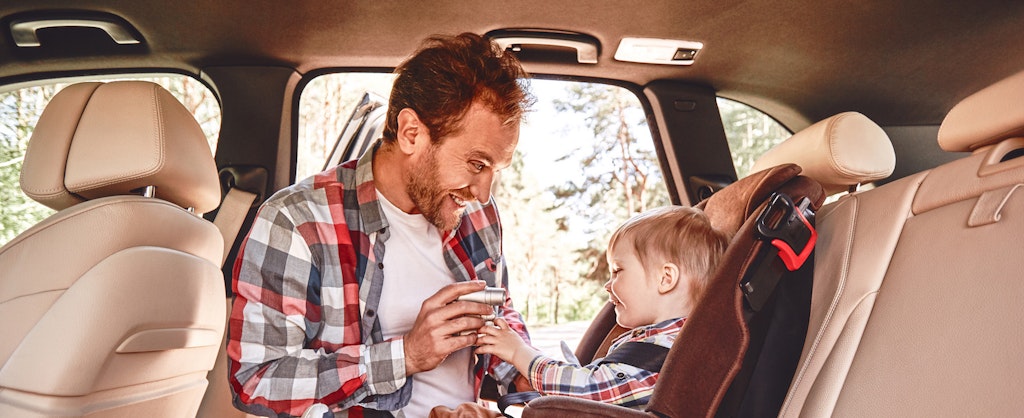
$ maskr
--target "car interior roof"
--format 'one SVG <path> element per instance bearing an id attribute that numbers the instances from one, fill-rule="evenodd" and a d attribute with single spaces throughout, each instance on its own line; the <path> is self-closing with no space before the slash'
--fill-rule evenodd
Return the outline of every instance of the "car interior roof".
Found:
<path id="1" fill-rule="evenodd" d="M 414 2 L 357 1 L 261 2 L 257 7 L 245 2 L 116 2 L 85 0 L 74 3 L 77 10 L 111 13 L 132 24 L 144 39 L 144 46 L 89 55 L 80 48 L 16 48 L 10 43 L 0 50 L 0 83 L 30 79 L 42 72 L 59 73 L 104 68 L 170 68 L 197 73 L 208 67 L 250 65 L 288 67 L 302 73 L 333 67 L 394 67 L 432 33 L 482 32 L 510 28 L 539 28 L 582 32 L 600 41 L 598 65 L 550 61 L 524 63 L 528 71 L 538 74 L 609 79 L 644 85 L 654 80 L 675 80 L 709 86 L 719 94 L 760 108 L 794 131 L 835 113 L 856 109 L 883 126 L 936 125 L 955 103 L 972 92 L 1019 70 L 1024 56 L 1016 36 L 1024 16 L 1024 2 L 947 2 L 871 0 L 830 4 L 806 0 L 680 2 L 673 0 L 646 1 L 627 8 L 621 1 L 543 1 L 464 2 L 453 0 Z M 686 67 L 618 62 L 612 58 L 622 37 L 670 38 L 704 43 L 694 65 Z M 46 15 L 68 10 L 66 1 L 5 1 L 0 7 L 6 28 L 15 17 Z"/>

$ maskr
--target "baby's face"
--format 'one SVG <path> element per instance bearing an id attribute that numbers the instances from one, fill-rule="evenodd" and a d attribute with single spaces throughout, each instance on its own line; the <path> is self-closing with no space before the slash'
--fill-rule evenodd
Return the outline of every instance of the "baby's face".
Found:
<path id="1" fill-rule="evenodd" d="M 609 294 L 610 302 L 614 305 L 619 325 L 628 328 L 633 328 L 644 325 L 655 323 L 657 318 L 655 298 L 659 297 L 657 286 L 657 277 L 650 277 L 648 272 L 637 256 L 631 244 L 620 241 L 609 251 L 609 262 L 611 277 L 604 287 Z"/>

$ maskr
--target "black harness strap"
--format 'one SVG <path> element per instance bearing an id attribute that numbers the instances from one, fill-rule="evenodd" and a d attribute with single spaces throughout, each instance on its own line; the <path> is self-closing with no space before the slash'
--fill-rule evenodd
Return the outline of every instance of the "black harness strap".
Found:
<path id="1" fill-rule="evenodd" d="M 659 372 L 668 354 L 669 348 L 652 343 L 638 342 L 626 342 L 603 358 L 599 360 L 597 364 L 620 363 L 629 365 L 652 372 Z"/>

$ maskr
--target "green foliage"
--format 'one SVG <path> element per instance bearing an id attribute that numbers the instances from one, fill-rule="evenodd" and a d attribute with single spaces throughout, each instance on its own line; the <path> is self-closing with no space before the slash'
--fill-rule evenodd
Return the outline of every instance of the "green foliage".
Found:
<path id="1" fill-rule="evenodd" d="M 0 224 L 4 228 L 0 234 L 0 245 L 8 242 L 24 230 L 37 223 L 54 212 L 30 199 L 21 191 L 19 179 L 24 157 L 32 131 L 44 106 L 56 92 L 57 86 L 51 85 L 41 87 L 21 89 L 0 94 L 0 151 L 0 203 Z"/>
<path id="2" fill-rule="evenodd" d="M 581 279 L 602 282 L 607 279 L 606 247 L 608 239 L 616 227 L 627 219 L 652 207 L 671 204 L 663 181 L 644 113 L 636 96 L 623 88 L 593 83 L 572 83 L 567 87 L 565 97 L 554 102 L 558 111 L 575 115 L 574 120 L 582 120 L 593 136 L 590 147 L 584 146 L 560 158 L 564 161 L 577 161 L 583 175 L 553 188 L 557 207 L 569 209 L 560 222 L 564 225 L 580 224 L 591 238 L 586 247 L 577 250 L 579 261 L 588 267 L 580 275 Z"/>
<path id="3" fill-rule="evenodd" d="M 722 116 L 725 132 L 732 154 L 738 177 L 743 178 L 748 174 L 754 163 L 760 156 L 779 143 L 791 136 L 790 132 L 769 116 L 751 107 L 741 103 L 726 99 L 719 98 L 718 103 Z"/>

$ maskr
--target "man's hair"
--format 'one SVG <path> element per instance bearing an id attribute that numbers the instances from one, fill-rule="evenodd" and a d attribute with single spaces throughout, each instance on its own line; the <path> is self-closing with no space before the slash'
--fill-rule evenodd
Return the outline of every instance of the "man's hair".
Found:
<path id="1" fill-rule="evenodd" d="M 397 138 L 398 114 L 404 108 L 411 108 L 426 126 L 434 143 L 457 131 L 461 122 L 474 100 L 480 100 L 490 110 L 499 116 L 506 125 L 519 122 L 523 114 L 532 103 L 532 98 L 526 91 L 525 79 L 527 75 L 513 54 L 505 52 L 489 39 L 473 33 L 463 33 L 456 36 L 435 36 L 427 39 L 421 49 L 394 70 L 398 75 L 393 85 L 383 137 L 387 142 Z"/>
<path id="2" fill-rule="evenodd" d="M 690 289 L 691 297 L 694 301 L 698 300 L 706 288 L 711 276 L 715 271 L 728 243 L 728 238 L 726 234 L 712 226 L 708 218 L 702 210 L 691 207 L 675 206 L 667 206 L 650 210 L 635 216 L 620 226 L 611 237 L 608 248 L 613 248 L 617 242 L 632 243 L 636 255 L 645 269 L 660 268 L 656 264 L 663 260 L 674 263 L 682 270 L 694 279 Z"/>

